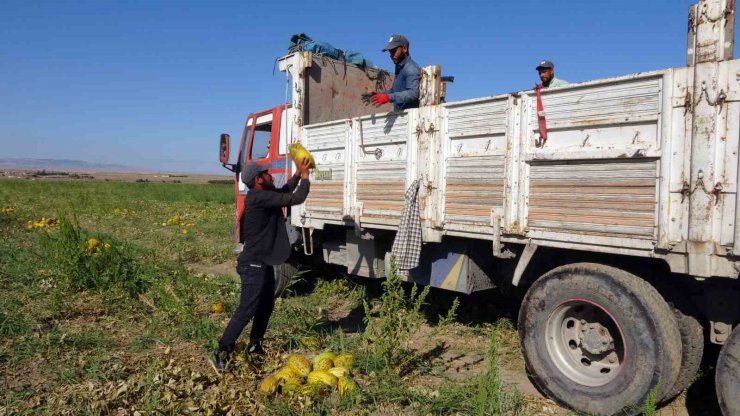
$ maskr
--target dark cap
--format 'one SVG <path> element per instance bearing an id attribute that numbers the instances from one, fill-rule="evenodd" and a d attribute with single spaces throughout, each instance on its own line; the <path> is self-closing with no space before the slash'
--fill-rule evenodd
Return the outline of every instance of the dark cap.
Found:
<path id="1" fill-rule="evenodd" d="M 268 171 L 270 165 L 263 165 L 256 162 L 248 162 L 242 170 L 241 175 L 241 179 L 245 184 L 249 184 L 252 180 L 262 172 Z"/>
<path id="2" fill-rule="evenodd" d="M 554 64 L 550 61 L 548 60 L 544 60 L 540 62 L 536 68 L 536 70 L 548 69 L 552 69 L 554 68 Z"/>
<path id="3" fill-rule="evenodd" d="M 389 51 L 400 46 L 404 46 L 408 47 L 409 43 L 408 39 L 404 36 L 399 34 L 393 34 L 390 38 L 386 47 L 382 51 L 384 52 Z"/>

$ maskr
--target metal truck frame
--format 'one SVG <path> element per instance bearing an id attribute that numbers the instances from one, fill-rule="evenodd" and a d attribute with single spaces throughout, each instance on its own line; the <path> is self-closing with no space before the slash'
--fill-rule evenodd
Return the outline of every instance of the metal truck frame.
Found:
<path id="1" fill-rule="evenodd" d="M 420 180 L 419 201 L 424 245 L 420 264 L 404 279 L 466 294 L 507 284 L 526 288 L 517 322 L 528 372 L 541 390 L 563 404 L 580 411 L 598 414 L 634 414 L 657 385 L 661 402 L 671 400 L 690 384 L 701 362 L 705 335 L 711 343 L 725 344 L 717 369 L 717 394 L 724 414 L 739 415 L 738 359 L 740 346 L 740 303 L 740 206 L 738 155 L 740 140 L 740 60 L 733 60 L 734 0 L 703 0 L 690 8 L 686 67 L 658 70 L 540 90 L 544 113 L 537 111 L 537 93 L 532 90 L 446 103 L 440 67 L 423 68 L 420 108 L 399 112 L 378 112 L 360 101 L 360 94 L 389 84 L 391 77 L 381 71 L 352 66 L 306 52 L 296 52 L 278 60 L 289 81 L 290 103 L 247 117 L 237 164 L 227 165 L 229 140 L 222 134 L 221 162 L 235 171 L 236 224 L 243 213 L 246 185 L 240 180 L 239 167 L 250 160 L 268 164 L 277 181 L 283 180 L 293 167 L 286 153 L 288 143 L 301 142 L 317 160 L 309 199 L 289 212 L 291 224 L 301 236 L 293 263 L 282 267 L 278 276 L 289 275 L 298 262 L 310 259 L 341 265 L 351 274 L 381 279 L 390 271 L 390 250 L 404 205 L 404 192 L 413 180 Z M 540 129 L 539 118 L 546 118 L 547 132 Z"/>

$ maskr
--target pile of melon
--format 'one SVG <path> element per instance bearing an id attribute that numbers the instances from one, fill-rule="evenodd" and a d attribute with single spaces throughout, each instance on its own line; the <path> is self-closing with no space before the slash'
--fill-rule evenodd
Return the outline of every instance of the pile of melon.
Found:
<path id="1" fill-rule="evenodd" d="M 290 394 L 294 393 L 315 396 L 327 391 L 337 390 L 341 396 L 353 393 L 357 390 L 357 385 L 351 376 L 351 370 L 354 365 L 354 357 L 350 354 L 341 354 L 337 355 L 332 352 L 324 352 L 314 357 L 312 362 L 302 355 L 292 354 L 286 358 L 285 365 L 273 374 L 266 377 L 260 385 L 260 392 L 267 394 Z"/>

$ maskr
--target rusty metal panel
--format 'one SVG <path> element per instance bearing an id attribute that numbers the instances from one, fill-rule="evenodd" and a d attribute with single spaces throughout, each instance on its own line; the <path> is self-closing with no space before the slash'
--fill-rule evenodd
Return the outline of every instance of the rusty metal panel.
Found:
<path id="1" fill-rule="evenodd" d="M 601 161 L 582 161 L 532 162 L 529 171 L 530 181 L 529 185 L 528 228 L 552 231 L 653 238 L 656 230 L 656 185 L 658 169 L 657 160 L 605 160 Z"/>
<path id="2" fill-rule="evenodd" d="M 720 173 L 713 189 L 722 188 L 715 198 L 715 203 L 722 212 L 716 214 L 719 218 L 714 222 L 715 228 L 715 239 L 723 246 L 733 246 L 736 223 L 736 217 L 737 209 L 736 205 L 738 166 L 740 159 L 738 155 L 738 136 L 740 124 L 740 102 L 728 102 L 719 105 L 718 114 L 716 122 L 716 134 L 719 138 L 718 143 L 717 169 Z M 740 79 L 738 75 L 739 63 L 736 61 L 719 64 L 719 82 L 723 91 L 737 90 L 740 85 Z"/>
<path id="3" fill-rule="evenodd" d="M 363 68 L 323 56 L 311 55 L 312 62 L 302 75 L 305 82 L 305 89 L 303 107 L 303 120 L 306 125 L 341 119 L 345 119 L 378 112 L 384 112 L 392 110 L 392 104 L 385 104 L 379 108 L 362 100 L 361 95 L 368 92 L 377 91 L 384 91 L 390 89 L 393 81 L 393 75 L 385 71 L 373 68 Z"/>

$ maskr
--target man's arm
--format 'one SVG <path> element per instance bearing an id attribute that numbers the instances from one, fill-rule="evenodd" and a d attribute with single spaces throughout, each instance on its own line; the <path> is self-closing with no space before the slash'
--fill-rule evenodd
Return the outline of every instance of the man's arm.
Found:
<path id="1" fill-rule="evenodd" d="M 300 175 L 297 171 L 296 174 L 291 177 L 284 186 L 279 189 L 279 191 L 284 193 L 289 192 L 293 192 L 296 188 L 298 186 L 300 179 Z"/>
<path id="2" fill-rule="evenodd" d="M 403 74 L 404 72 L 406 88 L 402 91 L 396 92 L 389 94 L 391 102 L 402 105 L 419 100 L 419 81 L 420 71 L 419 67 L 407 65 L 404 69 Z"/>
<path id="3" fill-rule="evenodd" d="M 310 162 L 307 158 L 296 162 L 296 175 L 288 181 L 284 187 L 275 191 L 259 192 L 251 202 L 253 206 L 270 207 L 286 207 L 303 203 L 307 197 L 310 188 L 309 175 L 309 168 Z"/>
<path id="4" fill-rule="evenodd" d="M 310 188 L 310 181 L 307 179 L 298 178 L 299 180 L 298 185 L 293 192 L 271 192 L 273 191 L 260 192 L 251 202 L 252 205 L 256 207 L 286 207 L 303 203 L 307 198 Z"/>

